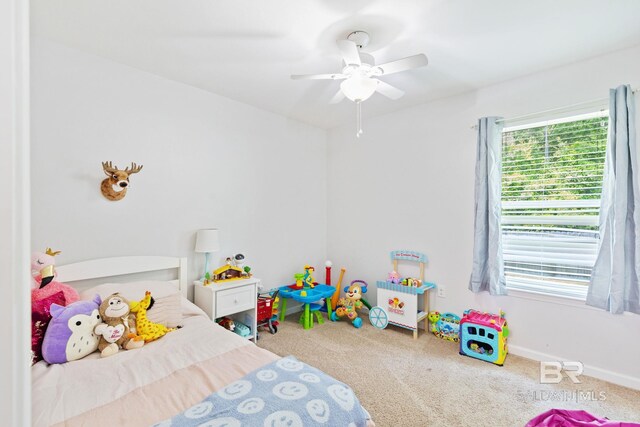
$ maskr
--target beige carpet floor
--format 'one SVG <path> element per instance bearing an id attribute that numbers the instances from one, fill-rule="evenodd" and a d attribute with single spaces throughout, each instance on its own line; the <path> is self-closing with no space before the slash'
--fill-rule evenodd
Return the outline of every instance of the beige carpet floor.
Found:
<path id="1" fill-rule="evenodd" d="M 640 421 L 640 392 L 584 376 L 581 384 L 574 385 L 568 378 L 556 385 L 539 384 L 539 363 L 509 354 L 503 367 L 459 355 L 457 344 L 439 339 L 431 334 L 421 332 L 418 339 L 414 341 L 410 332 L 396 327 L 378 330 L 365 321 L 361 330 L 344 321 L 325 323 L 305 332 L 297 322 L 299 314 L 292 314 L 280 325 L 277 333 L 272 335 L 267 331 L 261 332 L 258 345 L 281 356 L 292 355 L 350 385 L 355 391 L 363 405 L 371 414 L 378 427 L 397 426 L 466 426 L 483 427 L 487 426 L 508 427 L 523 426 L 534 416 L 550 408 L 582 409 L 598 416 L 621 421 Z"/>

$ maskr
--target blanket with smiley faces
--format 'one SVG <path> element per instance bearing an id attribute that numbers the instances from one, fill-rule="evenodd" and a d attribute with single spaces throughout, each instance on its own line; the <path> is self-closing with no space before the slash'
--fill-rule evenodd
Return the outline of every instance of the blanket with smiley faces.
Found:
<path id="1" fill-rule="evenodd" d="M 321 371 L 306 364 L 289 355 L 265 366 L 228 385 L 175 417 L 156 424 L 155 427 L 240 426 L 299 427 L 324 426 L 365 427 L 370 417 L 353 392 L 351 388 Z"/>

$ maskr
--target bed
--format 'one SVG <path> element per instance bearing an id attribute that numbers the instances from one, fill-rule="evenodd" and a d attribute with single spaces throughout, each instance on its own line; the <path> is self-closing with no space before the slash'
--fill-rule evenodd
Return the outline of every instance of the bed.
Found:
<path id="1" fill-rule="evenodd" d="M 49 365 L 42 360 L 32 367 L 32 417 L 34 426 L 74 426 L 78 425 L 105 426 L 167 425 L 182 425 L 177 418 L 186 413 L 187 418 L 204 405 L 202 401 L 213 393 L 225 397 L 225 390 L 241 382 L 267 365 L 282 364 L 284 359 L 221 327 L 210 320 L 205 313 L 187 299 L 186 258 L 160 257 L 120 257 L 87 261 L 58 267 L 58 280 L 79 288 L 82 298 L 96 288 L 86 289 L 91 285 L 108 282 L 117 287 L 139 286 L 141 274 L 173 271 L 178 279 L 154 281 L 179 292 L 181 328 L 139 349 L 124 351 L 103 359 L 97 351 L 78 361 Z M 251 422 L 217 424 L 210 420 L 205 420 L 211 425 L 256 425 Z M 277 419 L 272 416 L 269 425 L 278 425 L 284 418 Z M 287 409 L 295 403 L 283 401 L 281 409 Z M 268 403 L 266 410 L 280 409 Z M 366 425 L 373 425 L 367 414 Z"/>

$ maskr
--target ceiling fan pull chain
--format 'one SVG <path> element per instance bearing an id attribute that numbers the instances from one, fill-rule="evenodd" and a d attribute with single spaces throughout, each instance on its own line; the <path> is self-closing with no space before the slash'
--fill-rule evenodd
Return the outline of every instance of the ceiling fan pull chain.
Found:
<path id="1" fill-rule="evenodd" d="M 356 114 L 357 128 L 356 137 L 359 138 L 362 134 L 363 133 L 362 126 L 361 103 L 360 99 L 359 101 L 358 99 L 356 102 L 356 110 L 357 108 Z"/>

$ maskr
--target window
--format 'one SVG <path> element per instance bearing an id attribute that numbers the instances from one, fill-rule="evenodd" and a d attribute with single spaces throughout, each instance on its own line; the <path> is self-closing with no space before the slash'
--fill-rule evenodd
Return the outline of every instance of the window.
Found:
<path id="1" fill-rule="evenodd" d="M 508 288 L 585 299 L 590 276 L 596 258 L 599 239 L 598 224 L 608 125 L 608 112 L 597 113 L 531 125 L 505 128 L 502 137 L 502 228 L 505 275 Z"/>

